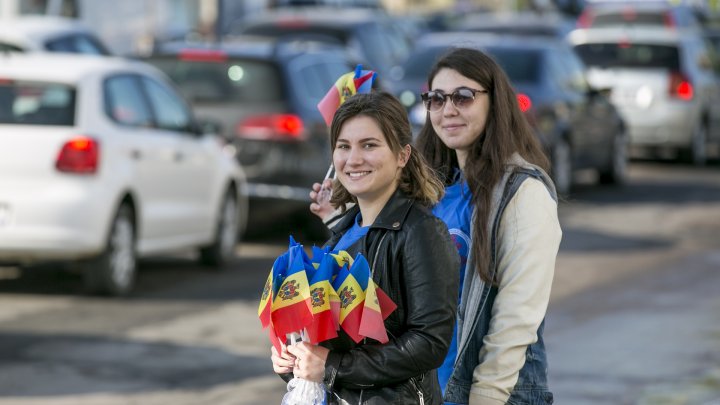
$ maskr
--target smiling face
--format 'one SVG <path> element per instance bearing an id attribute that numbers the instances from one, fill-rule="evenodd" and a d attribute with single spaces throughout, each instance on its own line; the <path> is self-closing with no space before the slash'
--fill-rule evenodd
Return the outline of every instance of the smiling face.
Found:
<path id="1" fill-rule="evenodd" d="M 393 152 L 378 124 L 374 119 L 362 114 L 347 120 L 341 128 L 333 153 L 333 162 L 336 169 L 338 179 L 346 190 L 357 198 L 361 209 L 365 207 L 382 207 L 394 192 L 397 187 L 402 169 L 407 162 L 410 146 L 408 145 L 398 153 Z"/>
<path id="2" fill-rule="evenodd" d="M 489 94 L 477 92 L 473 102 L 461 108 L 457 108 L 448 99 L 440 110 L 429 113 L 433 128 L 444 144 L 449 148 L 455 150 L 461 168 L 464 166 L 468 153 L 472 145 L 485 129 L 490 105 Z M 463 87 L 479 90 L 487 90 L 479 83 L 462 75 L 454 69 L 442 68 L 433 78 L 430 90 L 451 94 L 456 90 Z"/>

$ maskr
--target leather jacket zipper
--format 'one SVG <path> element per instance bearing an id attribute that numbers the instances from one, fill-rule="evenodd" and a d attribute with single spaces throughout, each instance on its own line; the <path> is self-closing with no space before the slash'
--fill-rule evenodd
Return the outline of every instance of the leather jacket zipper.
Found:
<path id="1" fill-rule="evenodd" d="M 378 244 L 378 248 L 376 249 L 375 254 L 373 260 L 373 265 L 370 270 L 371 272 L 371 279 L 374 274 L 375 267 L 377 263 L 378 255 L 380 246 L 382 246 L 382 243 L 384 239 L 387 235 L 387 233 L 384 233 L 381 237 L 381 238 Z M 360 390 L 358 405 L 362 405 L 362 399 L 363 397 L 364 389 Z M 424 404 L 424 402 L 421 396 L 421 404 L 425 405 Z M 366 339 L 364 339 L 363 342 L 364 344 Z"/>
<path id="2" fill-rule="evenodd" d="M 409 380 L 415 389 L 418 395 L 420 405 L 424 405 L 424 395 L 420 387 L 415 378 L 416 377 L 411 377 Z"/>

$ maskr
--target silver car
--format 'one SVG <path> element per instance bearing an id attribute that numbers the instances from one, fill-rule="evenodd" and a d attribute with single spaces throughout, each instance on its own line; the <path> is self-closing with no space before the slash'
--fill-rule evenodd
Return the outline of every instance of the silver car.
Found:
<path id="1" fill-rule="evenodd" d="M 568 36 L 579 55 L 589 68 L 588 79 L 594 86 L 612 88 L 612 100 L 624 117 L 633 149 L 654 152 L 678 152 L 675 156 L 701 166 L 707 160 L 707 144 L 720 141 L 720 111 L 718 82 L 713 73 L 711 62 L 706 44 L 695 30 L 690 30 L 644 27 L 577 29 Z"/>

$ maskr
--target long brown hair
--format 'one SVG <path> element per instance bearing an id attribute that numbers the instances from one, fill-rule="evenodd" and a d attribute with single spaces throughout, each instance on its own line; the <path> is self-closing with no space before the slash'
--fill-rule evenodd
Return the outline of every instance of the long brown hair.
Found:
<path id="1" fill-rule="evenodd" d="M 491 236 L 488 226 L 491 216 L 491 200 L 494 187 L 501 179 L 511 156 L 516 152 L 527 161 L 548 171 L 550 163 L 538 139 L 519 108 L 517 99 L 506 74 L 495 61 L 481 51 L 467 48 L 455 48 L 440 58 L 433 67 L 428 78 L 428 88 L 432 89 L 432 82 L 439 71 L 445 68 L 454 70 L 464 76 L 477 82 L 487 89 L 490 103 L 486 124 L 483 132 L 476 140 L 469 151 L 463 172 L 471 192 L 474 212 L 471 252 L 475 269 L 485 282 L 492 283 L 491 254 Z M 455 151 L 447 147 L 437 135 L 427 114 L 425 123 L 418 137 L 418 148 L 447 185 L 451 183 L 454 173 L 459 167 Z"/>
<path id="2" fill-rule="evenodd" d="M 412 141 L 412 132 L 406 111 L 400 102 L 391 94 L 384 92 L 372 92 L 365 94 L 357 94 L 347 99 L 338 109 L 334 115 L 330 130 L 331 134 L 331 150 L 335 149 L 342 127 L 349 119 L 359 116 L 366 116 L 373 119 L 378 125 L 393 153 L 399 154 L 406 145 L 410 145 Z M 401 173 L 398 187 L 407 195 L 428 206 L 435 205 L 444 194 L 444 186 L 422 155 L 415 148 L 411 147 L 408 161 Z M 357 199 L 346 190 L 337 179 L 333 185 L 333 194 L 330 201 L 333 206 L 344 209 L 346 204 L 351 202 L 356 203 Z"/>

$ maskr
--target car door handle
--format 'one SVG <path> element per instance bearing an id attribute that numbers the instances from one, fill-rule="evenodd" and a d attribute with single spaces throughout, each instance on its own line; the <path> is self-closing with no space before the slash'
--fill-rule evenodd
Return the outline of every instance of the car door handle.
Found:
<path id="1" fill-rule="evenodd" d="M 141 160 L 142 158 L 142 152 L 139 150 L 135 149 L 130 151 L 130 157 L 134 160 Z"/>
<path id="2" fill-rule="evenodd" d="M 175 151 L 175 152 L 173 155 L 173 161 L 176 162 L 181 162 L 184 160 L 185 156 L 183 152 L 179 151 Z"/>

